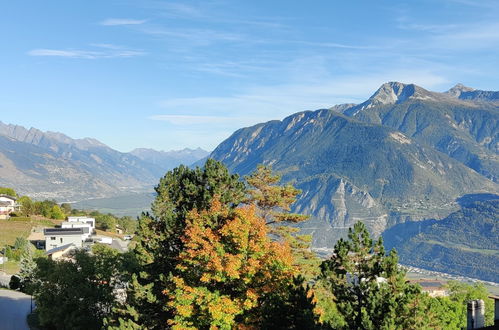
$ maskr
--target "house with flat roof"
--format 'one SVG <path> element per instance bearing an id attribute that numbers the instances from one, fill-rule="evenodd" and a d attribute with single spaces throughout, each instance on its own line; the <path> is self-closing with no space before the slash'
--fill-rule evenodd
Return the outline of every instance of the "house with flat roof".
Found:
<path id="1" fill-rule="evenodd" d="M 87 223 L 91 225 L 92 232 L 94 229 L 95 231 L 95 218 L 83 216 L 71 216 L 66 220 L 69 222 L 78 222 Z"/>
<path id="2" fill-rule="evenodd" d="M 92 230 L 92 225 L 89 223 L 73 221 L 73 222 L 66 221 L 61 223 L 61 228 L 82 228 L 83 232 L 82 239 L 83 241 L 91 236 L 93 229 Z"/>
<path id="3" fill-rule="evenodd" d="M 19 210 L 19 206 L 16 202 L 18 198 L 4 194 L 0 194 L 0 219 L 4 220 L 9 218 L 11 213 L 12 213 Z"/>
<path id="4" fill-rule="evenodd" d="M 434 297 L 442 297 L 447 296 L 449 295 L 446 286 L 444 282 L 436 280 L 426 279 L 420 279 L 418 280 L 411 280 L 410 282 L 415 284 L 419 284 L 421 286 L 422 292 L 426 292 L 429 296 Z"/>
<path id="5" fill-rule="evenodd" d="M 45 243 L 45 247 L 46 251 L 47 251 L 72 243 L 77 248 L 81 248 L 82 246 L 83 228 L 44 228 Z"/>

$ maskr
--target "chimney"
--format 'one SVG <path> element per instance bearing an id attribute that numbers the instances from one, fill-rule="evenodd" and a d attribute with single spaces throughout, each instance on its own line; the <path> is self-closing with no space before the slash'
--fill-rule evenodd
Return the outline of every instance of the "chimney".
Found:
<path id="1" fill-rule="evenodd" d="M 467 325 L 466 329 L 469 330 L 475 329 L 475 300 L 472 300 L 467 302 Z"/>
<path id="2" fill-rule="evenodd" d="M 479 329 L 485 327 L 485 305 L 484 301 L 480 299 L 481 300 L 474 300 L 468 301 L 467 306 L 467 329 L 471 330 L 472 329 Z"/>
<path id="3" fill-rule="evenodd" d="M 477 329 L 485 327 L 485 305 L 484 301 L 480 299 L 481 300 L 476 300 L 476 306 L 475 304 L 476 310 L 475 315 L 476 319 L 475 326 Z"/>

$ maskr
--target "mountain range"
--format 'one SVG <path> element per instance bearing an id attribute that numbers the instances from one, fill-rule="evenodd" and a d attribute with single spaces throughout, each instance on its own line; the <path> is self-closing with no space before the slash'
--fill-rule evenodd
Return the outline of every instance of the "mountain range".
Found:
<path id="1" fill-rule="evenodd" d="M 210 153 L 200 148 L 194 149 L 186 148 L 182 150 L 162 151 L 158 151 L 153 149 L 143 148 L 138 148 L 131 151 L 130 154 L 134 155 L 142 160 L 157 166 L 164 172 L 174 168 L 180 164 L 190 165 L 198 161 L 207 157 Z"/>
<path id="2" fill-rule="evenodd" d="M 253 171 L 258 163 L 270 165 L 283 176 L 283 181 L 292 182 L 303 191 L 294 207 L 295 211 L 311 215 L 311 220 L 300 224 L 303 231 L 313 234 L 313 245 L 317 248 L 331 248 L 337 239 L 344 236 L 347 229 L 357 221 L 365 222 L 373 234 L 378 235 L 395 224 L 423 219 L 441 219 L 460 208 L 455 199 L 468 194 L 498 192 L 499 158 L 499 105 L 498 92 L 479 91 L 458 84 L 446 93 L 431 92 L 415 85 L 391 82 L 382 85 L 369 99 L 360 104 L 337 105 L 329 109 L 296 113 L 280 121 L 276 120 L 241 129 L 219 145 L 209 156 L 224 162 L 233 172 L 245 175 Z"/>
<path id="3" fill-rule="evenodd" d="M 28 129 L 17 125 L 8 125 L 0 122 L 0 185 L 15 188 L 20 194 L 26 194 L 35 198 L 54 198 L 58 200 L 70 200 L 105 197 L 146 191 L 150 192 L 153 185 L 157 184 L 159 178 L 168 170 L 182 163 L 189 165 L 194 160 L 204 157 L 207 152 L 200 149 L 194 150 L 185 149 L 180 151 L 162 152 L 155 152 L 164 158 L 153 158 L 149 157 L 156 151 L 148 150 L 144 153 L 137 149 L 128 154 L 117 151 L 94 139 L 89 138 L 81 139 L 73 139 L 61 133 L 41 131 L 35 128 Z"/>

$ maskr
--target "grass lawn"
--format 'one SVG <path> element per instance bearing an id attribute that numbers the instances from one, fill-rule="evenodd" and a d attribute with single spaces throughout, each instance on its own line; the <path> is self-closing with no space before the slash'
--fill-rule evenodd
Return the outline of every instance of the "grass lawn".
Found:
<path id="1" fill-rule="evenodd" d="M 17 221 L 7 220 L 0 220 L 0 247 L 8 245 L 13 245 L 17 237 L 23 237 L 27 238 L 29 235 L 34 224 L 32 221 L 28 220 Z"/>
<path id="2" fill-rule="evenodd" d="M 1 265 L 0 266 L 0 270 L 3 271 L 8 274 L 12 275 L 18 273 L 20 269 L 20 265 L 19 262 L 11 260 L 10 260 L 5 263 Z"/>
<path id="3" fill-rule="evenodd" d="M 36 226 L 50 227 L 54 227 L 54 225 L 60 224 L 63 220 L 58 220 L 48 219 L 41 217 L 35 216 L 37 217 L 13 217 L 8 220 L 0 220 L 0 248 L 1 248 L 7 245 L 13 245 L 17 237 L 22 237 L 27 238 L 30 234 L 32 228 Z"/>

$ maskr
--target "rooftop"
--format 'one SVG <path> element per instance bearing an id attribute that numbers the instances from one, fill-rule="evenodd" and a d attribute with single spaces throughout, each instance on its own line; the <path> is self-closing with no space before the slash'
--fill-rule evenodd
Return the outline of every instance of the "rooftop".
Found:
<path id="1" fill-rule="evenodd" d="M 44 253 L 47 255 L 49 255 L 59 251 L 63 251 L 70 248 L 74 247 L 76 246 L 72 243 L 68 243 L 70 244 L 63 245 L 49 250 Z"/>
<path id="2" fill-rule="evenodd" d="M 82 235 L 83 233 L 83 229 L 81 228 L 45 228 L 44 231 L 44 235 L 47 236 L 51 236 L 70 235 Z"/>
<path id="3" fill-rule="evenodd" d="M 10 199 L 16 201 L 17 199 L 18 198 L 5 194 L 0 194 L 0 197 L 2 197 Z"/>

